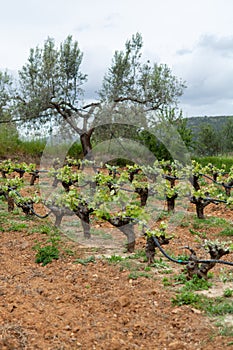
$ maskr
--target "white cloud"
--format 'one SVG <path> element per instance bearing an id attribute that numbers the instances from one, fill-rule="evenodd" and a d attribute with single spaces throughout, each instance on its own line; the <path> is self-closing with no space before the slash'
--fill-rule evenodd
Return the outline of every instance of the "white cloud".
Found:
<path id="1" fill-rule="evenodd" d="M 114 51 L 124 49 L 124 42 L 138 31 L 142 34 L 144 43 L 144 57 L 160 63 L 167 63 L 172 69 L 175 74 L 187 81 L 187 88 L 181 102 L 185 114 L 191 115 L 212 114 L 233 114 L 232 97 L 232 86 L 231 79 L 233 71 L 233 24 L 232 20 L 233 6 L 232 0 L 144 0 L 143 2 L 135 0 L 48 0 L 10 0 L 1 3 L 0 40 L 0 69 L 7 68 L 17 71 L 27 60 L 30 48 L 42 44 L 48 36 L 55 38 L 57 43 L 61 42 L 70 34 L 78 41 L 81 49 L 84 53 L 83 64 L 83 71 L 89 75 L 89 81 L 87 85 L 87 95 L 90 96 L 100 86 L 103 76 L 111 62 Z"/>
<path id="2" fill-rule="evenodd" d="M 233 36 L 219 37 L 215 35 L 208 35 L 208 34 L 202 36 L 198 44 L 201 47 L 212 50 L 213 54 L 214 52 L 219 53 L 225 56 L 228 56 L 233 57 Z"/>

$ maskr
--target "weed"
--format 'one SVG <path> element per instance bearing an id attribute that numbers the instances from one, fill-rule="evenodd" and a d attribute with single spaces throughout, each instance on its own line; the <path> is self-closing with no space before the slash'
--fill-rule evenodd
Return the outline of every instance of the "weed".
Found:
<path id="1" fill-rule="evenodd" d="M 31 229 L 30 233 L 38 233 L 45 234 L 49 235 L 55 233 L 55 232 L 51 226 L 49 225 L 44 224 L 42 225 L 41 225 L 35 228 Z"/>
<path id="2" fill-rule="evenodd" d="M 180 223 L 180 227 L 187 227 L 191 224 L 187 221 L 183 221 Z"/>
<path id="3" fill-rule="evenodd" d="M 177 306 L 186 305 L 192 305 L 196 308 L 201 310 L 205 312 L 210 316 L 217 316 L 229 314 L 233 314 L 233 306 L 232 302 L 226 302 L 225 298 L 220 297 L 216 298 L 209 298 L 205 296 L 198 295 L 193 292 L 189 291 L 182 291 L 181 293 L 177 294 L 176 295 L 172 300 L 173 305 L 179 305 Z"/>
<path id="4" fill-rule="evenodd" d="M 58 259 L 59 257 L 59 250 L 57 246 L 57 244 L 53 244 L 44 246 L 42 246 L 39 244 L 38 244 L 32 248 L 35 250 L 37 250 L 35 262 L 38 263 L 42 263 L 42 266 L 44 266 L 51 262 L 54 259 Z"/>
<path id="5" fill-rule="evenodd" d="M 228 227 L 226 228 L 220 232 L 220 235 L 225 236 L 233 236 L 233 228 Z"/>
<path id="6" fill-rule="evenodd" d="M 209 271 L 207 274 L 208 279 L 214 278 L 214 273 Z"/>
<path id="7" fill-rule="evenodd" d="M 51 226 L 47 225 L 41 225 L 39 228 L 39 232 L 43 234 L 50 234 L 52 230 L 51 231 Z"/>
<path id="8" fill-rule="evenodd" d="M 7 212 L 1 211 L 1 218 L 2 220 L 4 216 L 5 218 L 8 217 L 9 217 L 9 212 L 5 211 Z M 24 216 L 24 218 L 25 218 L 25 217 Z"/>
<path id="9" fill-rule="evenodd" d="M 220 273 L 220 280 L 224 283 L 229 282 L 233 282 L 233 273 L 231 271 L 227 270 L 224 268 L 223 268 Z"/>
<path id="10" fill-rule="evenodd" d="M 144 269 L 144 271 L 151 271 L 151 267 L 150 266 L 146 266 Z"/>
<path id="11" fill-rule="evenodd" d="M 80 228 L 81 227 L 80 222 L 76 220 L 77 221 L 72 221 L 71 219 L 65 224 L 69 227 L 70 227 Z"/>
<path id="12" fill-rule="evenodd" d="M 198 221 L 199 222 L 195 221 L 194 221 L 192 225 L 193 227 L 193 229 L 197 230 L 195 229 L 199 229 L 203 226 L 202 222 Z M 190 233 L 191 233 L 191 232 L 189 229 Z"/>
<path id="13" fill-rule="evenodd" d="M 190 304 L 196 307 L 201 303 L 202 299 L 202 297 L 192 292 L 188 291 L 184 291 L 181 293 L 176 295 L 172 300 L 173 305 L 179 305 L 177 306 L 186 305 L 190 305 Z"/>
<path id="14" fill-rule="evenodd" d="M 168 255 L 174 259 L 182 261 L 187 261 L 189 260 L 189 256 L 185 254 L 174 255 L 174 253 L 168 250 L 167 249 L 167 253 L 170 254 Z"/>
<path id="15" fill-rule="evenodd" d="M 110 256 L 112 257 L 107 257 L 106 260 L 110 263 L 116 264 L 124 260 L 125 260 L 125 258 L 121 256 L 117 255 L 113 254 L 115 255 Z"/>
<path id="16" fill-rule="evenodd" d="M 184 273 L 180 273 L 179 275 L 174 276 L 175 284 L 185 284 L 187 281 L 187 277 Z"/>
<path id="17" fill-rule="evenodd" d="M 91 256 L 83 259 L 79 258 L 74 261 L 74 263 L 76 263 L 81 264 L 86 266 L 87 264 L 91 263 L 95 263 L 95 257 L 93 256 Z"/>
<path id="18" fill-rule="evenodd" d="M 208 290 L 212 285 L 212 283 L 207 280 L 200 278 L 196 275 L 194 275 L 192 279 L 185 282 L 185 284 L 182 288 L 182 291 L 193 291 L 204 290 Z"/>
<path id="19" fill-rule="evenodd" d="M 22 231 L 20 230 L 24 229 L 28 228 L 28 225 L 24 223 L 20 223 L 14 222 L 12 223 L 11 223 L 7 230 L 10 231 Z"/>
<path id="20" fill-rule="evenodd" d="M 128 260 L 130 259 L 125 259 L 120 262 L 119 261 L 120 267 L 120 271 L 122 271 L 126 269 L 132 271 L 138 271 L 140 268 L 140 266 L 132 261 Z"/>
<path id="21" fill-rule="evenodd" d="M 219 334 L 222 336 L 233 337 L 233 327 L 232 325 L 230 326 L 225 323 L 224 320 L 221 320 L 217 322 L 216 321 L 216 325 L 219 329 Z"/>
<path id="22" fill-rule="evenodd" d="M 105 259 L 110 263 L 114 264 L 118 264 L 120 267 L 120 271 L 127 270 L 129 270 L 136 273 L 137 272 L 141 269 L 140 264 L 139 265 L 138 261 L 133 261 L 143 257 L 143 261 L 146 261 L 146 256 L 144 251 L 138 250 L 133 254 L 129 256 L 124 257 L 117 255 L 113 255 L 110 257 Z M 144 271 L 148 271 L 151 269 L 147 267 L 143 267 L 144 269 Z"/>
<path id="23" fill-rule="evenodd" d="M 183 227 L 189 226 L 189 225 L 188 221 L 183 221 L 184 219 L 184 215 L 185 215 L 183 211 L 177 211 L 179 212 L 175 212 L 171 217 L 169 221 L 170 224 L 174 224 L 175 226 L 177 225 L 181 225 L 179 226 L 183 225 Z"/>
<path id="24" fill-rule="evenodd" d="M 151 278 L 152 276 L 152 275 L 145 272 L 139 271 L 133 271 L 129 274 L 128 279 L 131 279 L 135 280 L 140 277 Z"/>
<path id="25" fill-rule="evenodd" d="M 221 227 L 228 226 L 228 221 L 226 219 L 217 217 L 211 217 L 209 218 L 204 220 L 206 225 L 208 225 L 214 227 Z"/>
<path id="26" fill-rule="evenodd" d="M 75 254 L 75 253 L 72 249 L 66 248 L 65 250 L 64 248 L 64 253 L 68 255 L 69 256 L 74 256 Z"/>
<path id="27" fill-rule="evenodd" d="M 163 262 L 162 258 L 158 259 L 155 259 L 153 264 L 152 264 L 149 266 L 159 268 L 166 269 L 170 266 L 166 263 L 164 262 Z"/>
<path id="28" fill-rule="evenodd" d="M 224 295 L 223 293 L 224 297 L 232 297 L 233 295 L 233 290 L 229 288 L 228 288 L 224 290 Z"/>
<path id="29" fill-rule="evenodd" d="M 17 208 L 15 208 L 12 212 L 13 215 L 18 215 L 16 216 L 20 215 L 21 211 L 21 209 Z M 25 217 L 24 216 L 24 218 L 25 218 Z"/>
<path id="30" fill-rule="evenodd" d="M 169 279 L 166 277 L 164 277 L 162 281 L 163 285 L 166 286 L 171 286 L 172 284 L 171 279 Z"/>
<path id="31" fill-rule="evenodd" d="M 145 261 L 146 263 L 147 259 L 146 255 L 145 250 L 136 250 L 133 255 L 128 256 L 128 259 L 141 259 L 139 258 L 143 259 L 144 263 Z"/>
<path id="32" fill-rule="evenodd" d="M 50 236 L 46 242 L 48 244 L 43 246 L 41 243 L 38 243 L 32 248 L 37 251 L 36 256 L 36 263 L 42 263 L 42 266 L 44 266 L 51 262 L 54 259 L 58 259 L 59 257 L 59 253 L 58 244 L 61 239 L 57 231 L 55 231 L 50 234 Z"/>
<path id="33" fill-rule="evenodd" d="M 193 224 L 193 228 L 195 229 L 199 229 L 207 227 L 207 228 L 212 227 L 228 227 L 229 224 L 227 220 L 223 218 L 215 217 L 210 217 L 205 219 L 204 219 L 200 221 L 198 218 L 194 218 Z"/>
<path id="34" fill-rule="evenodd" d="M 192 235 L 196 235 L 197 236 L 205 239 L 206 237 L 207 239 L 207 235 L 206 232 L 204 232 L 196 231 L 190 228 L 189 231 Z"/>
<path id="35" fill-rule="evenodd" d="M 233 314 L 233 306 L 232 302 L 226 302 L 225 298 L 223 297 L 218 297 L 218 298 L 211 300 L 212 301 L 208 303 L 202 308 L 211 316 L 216 316 L 220 315 Z"/>
<path id="36" fill-rule="evenodd" d="M 156 216 L 157 221 L 166 219 L 169 215 L 170 214 L 166 211 L 163 210 L 161 211 L 160 212 L 157 216 L 157 218 Z M 162 197 L 161 199 L 163 199 Z"/>

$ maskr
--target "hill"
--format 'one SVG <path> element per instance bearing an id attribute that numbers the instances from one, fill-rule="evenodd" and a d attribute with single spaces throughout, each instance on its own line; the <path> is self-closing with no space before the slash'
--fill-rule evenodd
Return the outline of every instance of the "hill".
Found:
<path id="1" fill-rule="evenodd" d="M 230 120 L 233 122 L 233 115 L 231 116 L 213 116 L 195 117 L 191 117 L 187 118 L 187 127 L 188 127 L 193 131 L 194 135 L 195 136 L 198 132 L 201 126 L 205 124 L 210 124 L 216 131 L 221 130 L 224 125 Z"/>

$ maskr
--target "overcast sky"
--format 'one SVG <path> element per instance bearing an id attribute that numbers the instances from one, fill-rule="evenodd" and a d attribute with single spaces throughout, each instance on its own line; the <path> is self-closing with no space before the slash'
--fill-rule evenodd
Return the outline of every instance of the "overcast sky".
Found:
<path id="1" fill-rule="evenodd" d="M 84 54 L 82 68 L 83 72 L 88 74 L 87 94 L 89 98 L 94 97 L 94 92 L 100 87 L 103 76 L 110 64 L 115 50 L 124 49 L 125 41 L 138 31 L 142 34 L 144 44 L 143 49 L 145 58 L 158 63 L 166 63 L 176 76 L 186 81 L 187 88 L 184 93 L 180 104 L 185 116 L 220 115 L 233 115 L 233 0 L 111 0 L 0 0 L 0 69 L 18 70 L 26 63 L 30 48 L 43 45 L 45 39 L 49 36 L 55 39 L 57 45 L 71 34 L 78 43 Z"/>

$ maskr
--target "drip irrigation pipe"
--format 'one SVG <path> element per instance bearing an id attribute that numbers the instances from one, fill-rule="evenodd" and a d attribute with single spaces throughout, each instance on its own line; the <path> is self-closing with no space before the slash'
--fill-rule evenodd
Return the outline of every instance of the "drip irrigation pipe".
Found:
<path id="1" fill-rule="evenodd" d="M 187 264 L 190 262 L 187 260 L 175 259 L 173 258 L 169 255 L 166 252 L 161 246 L 157 238 L 153 236 L 153 239 L 156 245 L 162 254 L 168 259 L 173 262 L 181 264 Z M 206 264 L 215 263 L 219 263 L 227 265 L 233 266 L 233 263 L 224 260 L 206 259 L 208 260 L 196 259 L 195 262 L 198 263 L 208 263 Z"/>
<path id="2" fill-rule="evenodd" d="M 46 218 L 50 215 L 52 211 L 49 212 L 42 216 L 42 215 L 36 213 L 33 208 L 32 205 L 26 202 L 24 205 L 28 208 L 29 208 L 32 213 L 36 216 L 41 219 L 45 219 Z M 14 191 L 17 195 L 18 197 L 23 198 L 24 198 L 19 192 L 14 189 L 10 187 L 9 189 L 12 191 Z M 18 206 L 16 202 L 16 204 L 19 208 L 20 206 L 19 204 Z"/>
<path id="3" fill-rule="evenodd" d="M 170 256 L 161 246 L 158 240 L 155 236 L 152 236 L 153 239 L 155 244 L 160 251 L 167 259 L 171 261 L 179 264 L 186 265 L 191 261 L 189 260 L 176 259 Z M 205 264 L 216 263 L 224 264 L 226 265 L 233 266 L 233 262 L 231 262 L 223 260 L 207 259 L 208 260 L 200 259 L 195 259 L 195 262 L 198 263 L 207 263 Z M 140 223 L 140 220 L 132 218 L 131 219 L 136 223 Z M 143 222 L 143 226 L 147 228 L 148 231 L 149 227 L 144 223 Z M 128 218 L 127 216 L 126 218 Z"/>
<path id="4" fill-rule="evenodd" d="M 233 188 L 233 186 L 231 186 L 227 184 L 223 183 L 225 182 L 222 183 L 218 182 L 209 176 L 204 174 L 200 174 L 204 177 L 205 177 L 210 180 L 216 184 L 225 188 Z"/>

